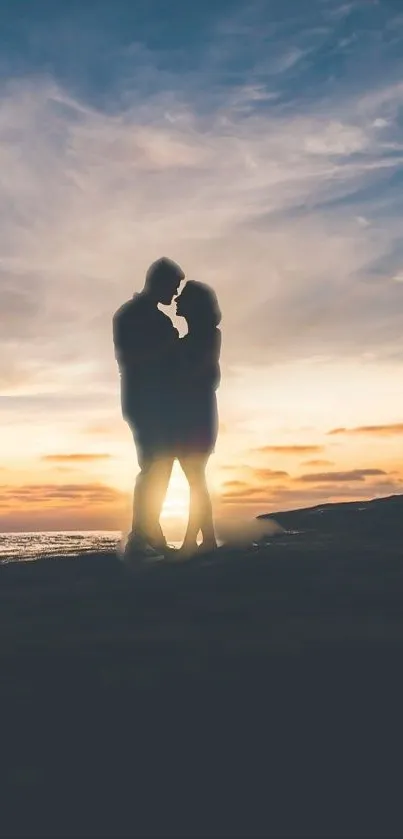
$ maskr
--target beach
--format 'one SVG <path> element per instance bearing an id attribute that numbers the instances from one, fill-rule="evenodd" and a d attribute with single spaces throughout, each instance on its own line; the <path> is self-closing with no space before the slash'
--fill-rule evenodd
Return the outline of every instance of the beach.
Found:
<path id="1" fill-rule="evenodd" d="M 265 548 L 221 548 L 214 557 L 174 565 L 141 567 L 128 574 L 115 552 L 10 563 L 0 567 L 3 764 L 1 823 L 2 835 L 96 835 L 270 836 L 400 835 L 403 824 L 400 801 L 401 705 L 400 669 L 403 647 L 401 526 L 403 497 L 373 501 L 373 506 L 331 505 L 321 513 L 294 511 L 276 519 L 296 535 L 273 537 Z M 356 518 L 365 510 L 366 520 Z"/>

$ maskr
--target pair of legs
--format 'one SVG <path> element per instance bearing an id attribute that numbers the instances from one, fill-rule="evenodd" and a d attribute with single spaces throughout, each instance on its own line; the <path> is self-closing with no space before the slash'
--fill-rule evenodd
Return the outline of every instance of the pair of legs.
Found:
<path id="1" fill-rule="evenodd" d="M 205 453 L 179 457 L 179 462 L 189 484 L 190 492 L 189 519 L 182 549 L 184 553 L 192 553 L 196 551 L 198 536 L 201 532 L 203 549 L 212 550 L 217 547 L 213 521 L 212 506 L 205 473 L 209 455 Z"/>
<path id="2" fill-rule="evenodd" d="M 175 458 L 167 445 L 163 446 L 155 434 L 150 438 L 149 427 L 129 422 L 134 438 L 140 470 L 135 483 L 133 502 L 132 537 L 139 537 L 154 546 L 162 548 L 166 547 L 166 541 L 160 525 L 160 515 L 167 492 Z M 209 493 L 205 474 L 210 452 L 182 454 L 178 459 L 189 485 L 190 493 L 189 518 L 183 546 L 184 553 L 193 553 L 197 548 L 197 538 L 201 532 L 203 548 L 210 550 L 217 546 L 214 529 L 211 499 Z"/>

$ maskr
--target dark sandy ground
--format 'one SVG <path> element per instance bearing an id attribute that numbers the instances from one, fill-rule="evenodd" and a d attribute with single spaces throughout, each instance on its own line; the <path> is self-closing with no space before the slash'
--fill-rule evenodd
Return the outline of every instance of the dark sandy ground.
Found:
<path id="1" fill-rule="evenodd" d="M 273 537 L 270 545 L 257 551 L 220 550 L 213 562 L 196 561 L 177 566 L 141 568 L 129 578 L 115 555 L 62 558 L 0 567 L 1 739 L 1 835 L 30 836 L 399 836 L 403 835 L 402 774 L 403 530 L 403 496 L 397 496 L 367 505 L 339 505 L 275 516 L 285 528 L 303 530 L 299 535 Z"/>

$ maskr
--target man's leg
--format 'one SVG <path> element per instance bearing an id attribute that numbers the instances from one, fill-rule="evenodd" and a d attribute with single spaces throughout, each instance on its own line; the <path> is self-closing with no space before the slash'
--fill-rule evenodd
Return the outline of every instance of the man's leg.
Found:
<path id="1" fill-rule="evenodd" d="M 163 547 L 166 543 L 159 520 L 163 504 L 167 491 L 174 461 L 173 457 L 159 454 L 149 449 L 145 450 L 137 443 L 137 451 L 140 470 L 135 483 L 133 502 L 133 510 L 132 533 L 153 544 Z"/>
<path id="2" fill-rule="evenodd" d="M 152 463 L 151 459 L 144 457 L 141 458 L 138 451 L 138 458 L 140 469 L 135 482 L 133 497 L 133 504 L 132 525 L 131 534 L 140 536 L 145 538 L 147 527 L 147 518 L 146 514 L 147 508 L 147 485 L 149 478 L 149 471 Z"/>
<path id="3" fill-rule="evenodd" d="M 160 524 L 160 519 L 162 508 L 167 492 L 172 471 L 174 459 L 165 455 L 159 456 L 154 457 L 148 471 L 145 502 L 145 511 L 146 533 L 150 542 L 158 547 L 162 547 L 166 546 L 166 540 Z"/>

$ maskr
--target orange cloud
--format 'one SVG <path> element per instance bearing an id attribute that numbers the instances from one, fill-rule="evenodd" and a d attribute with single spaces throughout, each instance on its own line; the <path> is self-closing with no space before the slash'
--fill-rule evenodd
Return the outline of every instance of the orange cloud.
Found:
<path id="1" fill-rule="evenodd" d="M 314 505 L 320 503 L 333 503 L 344 500 L 349 501 L 366 500 L 376 497 L 384 497 L 402 492 L 402 484 L 392 480 L 386 480 L 370 483 L 362 483 L 353 488 L 347 484 L 342 485 L 330 484 L 311 485 L 300 489 L 278 488 L 270 498 L 270 506 L 272 510 L 290 510 Z"/>
<path id="2" fill-rule="evenodd" d="M 268 489 L 263 486 L 255 486 L 240 481 L 236 481 L 227 483 L 232 485 L 228 486 L 227 490 L 222 493 L 220 497 L 220 503 L 226 505 L 238 505 L 236 506 L 253 505 L 270 504 L 278 491 L 287 489 L 281 485 L 272 486 Z"/>
<path id="3" fill-rule="evenodd" d="M 250 470 L 253 475 L 251 482 L 238 480 L 228 481 L 224 483 L 220 500 L 223 505 L 252 505 L 271 504 L 288 497 L 290 500 L 295 497 L 298 501 L 307 494 L 318 493 L 323 495 L 334 494 L 341 494 L 339 484 L 351 482 L 365 482 L 367 477 L 387 476 L 385 471 L 375 468 L 368 468 L 334 472 L 311 473 L 293 478 L 286 472 L 262 469 Z M 301 491 L 295 484 L 299 483 L 323 485 Z M 263 481 L 271 479 L 281 477 L 283 482 L 264 486 Z M 284 485 L 284 479 L 289 481 Z M 257 486 L 255 480 L 259 481 Z"/>
<path id="4" fill-rule="evenodd" d="M 320 445 L 303 445 L 296 444 L 292 445 L 269 445 L 252 450 L 256 453 L 264 454 L 277 453 L 286 455 L 301 454 L 308 454 L 323 451 L 324 447 Z"/>
<path id="5" fill-rule="evenodd" d="M 221 497 L 221 504 L 227 506 L 231 505 L 239 507 L 250 505 L 256 507 L 264 504 L 268 506 L 272 504 L 272 497 L 256 490 L 249 490 L 241 494 L 234 496 L 229 495 Z"/>
<path id="6" fill-rule="evenodd" d="M 98 483 L 81 484 L 50 484 L 4 485 L 0 487 L 0 531 L 78 530 L 118 530 L 129 523 L 131 502 L 127 495 L 111 487 Z"/>
<path id="7" fill-rule="evenodd" d="M 374 468 L 376 469 L 357 469 L 339 472 L 331 472 L 306 474 L 298 477 L 296 480 L 306 483 L 317 483 L 321 482 L 328 483 L 333 483 L 353 481 L 364 481 L 366 477 L 382 475 L 388 474 L 383 470 Z"/>
<path id="8" fill-rule="evenodd" d="M 52 484 L 31 484 L 18 486 L 4 485 L 0 488 L 1 492 L 0 501 L 0 509 L 20 505 L 21 509 L 26 506 L 77 506 L 111 504 L 122 500 L 124 494 L 113 488 L 97 483 L 90 483 L 86 484 L 68 484 L 64 485 Z"/>
<path id="9" fill-rule="evenodd" d="M 273 480 L 279 478 L 288 478 L 290 477 L 288 472 L 280 470 L 274 470 L 262 468 L 253 469 L 253 475 L 257 480 L 262 481 Z"/>
<path id="10" fill-rule="evenodd" d="M 41 459 L 48 462 L 88 462 L 109 459 L 112 455 L 105 453 L 59 453 L 61 454 L 44 455 Z"/>
<path id="11" fill-rule="evenodd" d="M 241 496 L 247 495 L 249 497 L 255 497 L 264 493 L 264 489 L 260 487 L 255 487 L 245 484 L 244 487 L 240 487 L 238 488 L 223 494 L 221 498 L 237 498 Z"/>
<path id="12" fill-rule="evenodd" d="M 396 423 L 394 424 L 380 425 L 360 426 L 348 429 L 349 428 L 341 427 L 329 430 L 328 435 L 355 434 L 371 434 L 385 436 L 403 434 L 403 423 Z"/>

